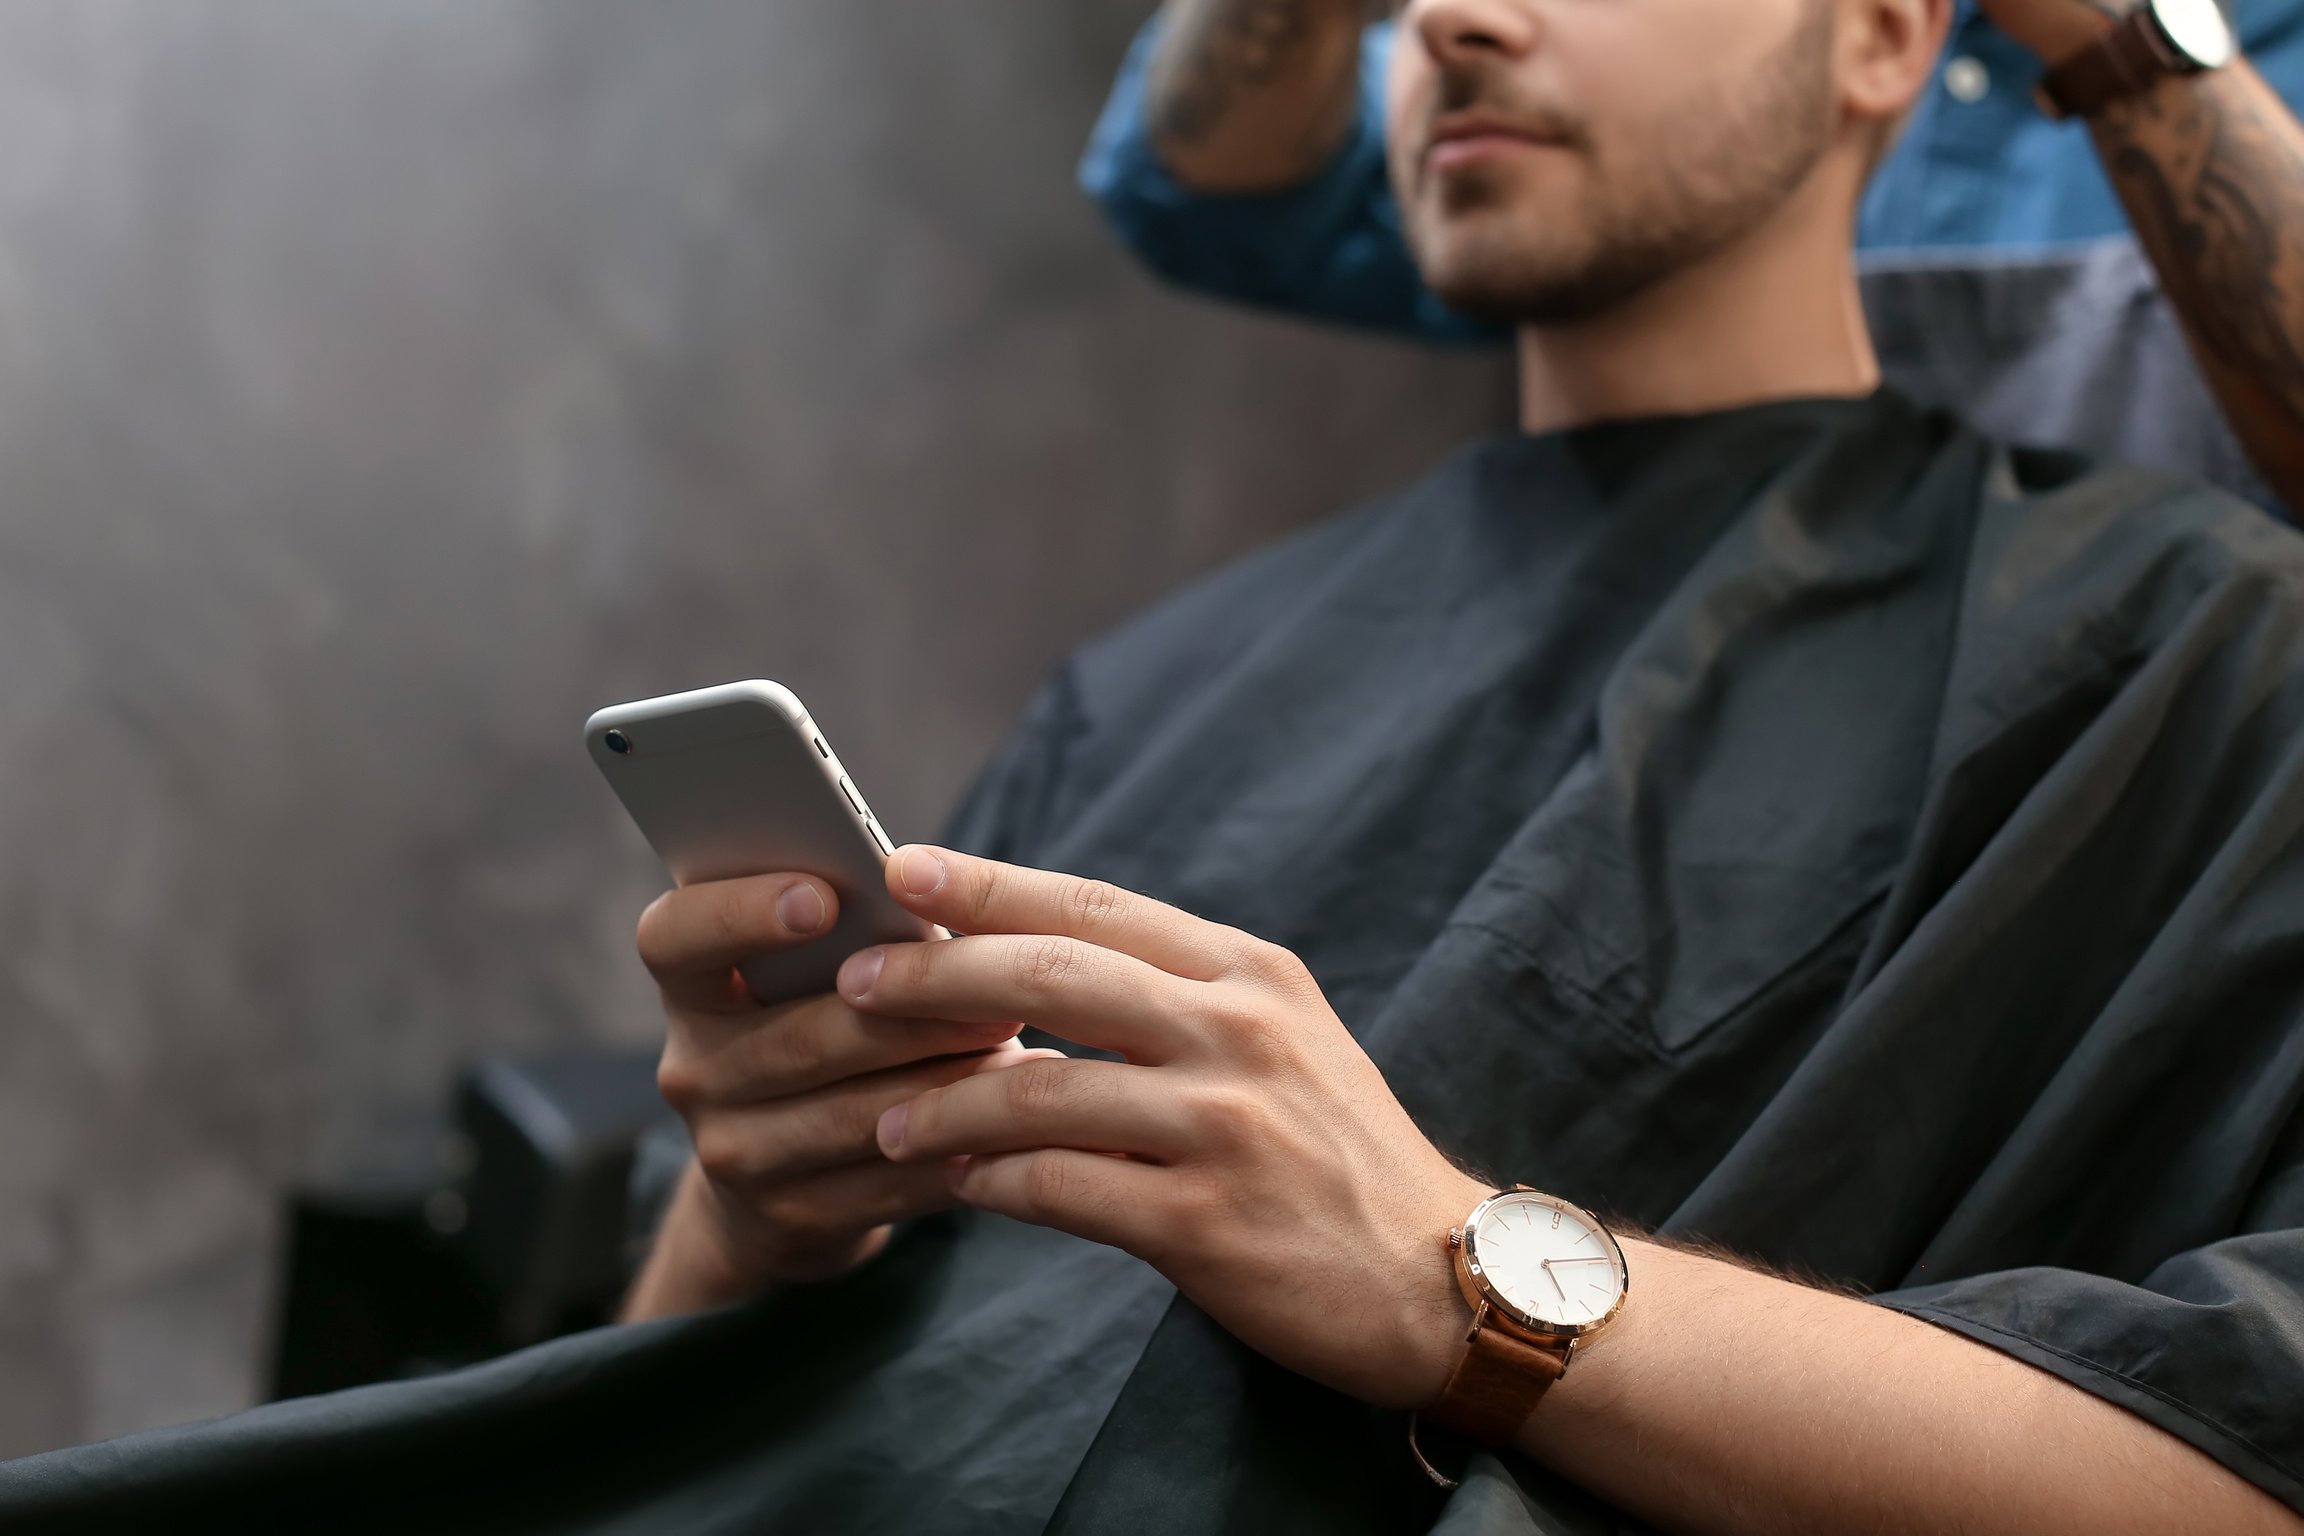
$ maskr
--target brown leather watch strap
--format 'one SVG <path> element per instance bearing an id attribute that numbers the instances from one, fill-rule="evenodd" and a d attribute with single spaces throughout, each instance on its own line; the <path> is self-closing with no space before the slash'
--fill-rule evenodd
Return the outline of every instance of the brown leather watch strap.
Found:
<path id="1" fill-rule="evenodd" d="M 2200 72 L 2199 67 L 2167 44 L 2148 6 L 2141 6 L 2122 17 L 2080 53 L 2048 70 L 2039 81 L 2038 96 L 2045 111 L 2054 118 L 2091 117 L 2112 102 L 2147 90 L 2164 78 Z"/>
<path id="2" fill-rule="evenodd" d="M 1487 1305 L 1480 1306 L 1465 1350 L 1442 1393 L 1423 1416 L 1461 1436 L 1492 1446 L 1511 1444 L 1547 1389 L 1566 1371 L 1569 1346 L 1565 1340 L 1556 1346 L 1539 1345 L 1516 1338 L 1491 1325 Z"/>

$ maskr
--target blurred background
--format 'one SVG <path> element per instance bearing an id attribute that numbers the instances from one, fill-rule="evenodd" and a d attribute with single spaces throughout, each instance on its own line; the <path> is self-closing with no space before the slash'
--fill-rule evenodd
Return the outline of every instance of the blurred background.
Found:
<path id="1" fill-rule="evenodd" d="M 445 1101 L 459 1068 L 482 1053 L 596 1044 L 647 1050 L 660 1025 L 629 934 L 662 876 L 579 750 L 580 722 L 601 703 L 760 674 L 802 693 L 897 836 L 929 835 L 1042 672 L 1069 646 L 1199 569 L 1398 481 L 1507 410 L 1504 368 L 1275 325 L 1163 294 L 1125 263 L 1070 179 L 1106 82 L 1149 0 L 9 0 L 0 31 L 0 1457 L 234 1409 L 263 1396 L 282 1295 L 287 1192 L 342 1178 L 396 1112 Z"/>

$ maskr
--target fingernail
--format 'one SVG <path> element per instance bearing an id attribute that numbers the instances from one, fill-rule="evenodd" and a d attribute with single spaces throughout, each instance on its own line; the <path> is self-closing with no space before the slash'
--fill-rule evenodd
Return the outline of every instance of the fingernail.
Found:
<path id="1" fill-rule="evenodd" d="M 905 850 L 899 864 L 899 880 L 905 891 L 917 896 L 933 894 L 944 882 L 947 872 L 945 862 L 934 853 L 924 848 L 914 847 Z"/>
<path id="2" fill-rule="evenodd" d="M 790 932 L 801 934 L 813 934 L 824 924 L 827 909 L 823 898 L 812 884 L 804 881 L 789 885 L 777 899 L 776 910 L 780 919 Z"/>
<path id="3" fill-rule="evenodd" d="M 885 1112 L 880 1118 L 877 1128 L 877 1142 L 884 1154 L 893 1156 L 900 1150 L 909 1113 L 909 1104 L 898 1104 Z"/>
<path id="4" fill-rule="evenodd" d="M 867 949 L 854 954 L 843 965 L 838 976 L 838 988 L 842 994 L 852 999 L 860 999 L 868 994 L 884 968 L 885 952 L 879 949 Z"/>

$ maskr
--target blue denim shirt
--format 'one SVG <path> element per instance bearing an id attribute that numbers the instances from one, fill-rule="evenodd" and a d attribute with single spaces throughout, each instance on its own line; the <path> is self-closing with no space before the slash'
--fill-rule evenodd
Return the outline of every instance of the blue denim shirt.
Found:
<path id="1" fill-rule="evenodd" d="M 1362 105 L 1356 129 L 1325 170 L 1298 188 L 1271 195 L 1211 198 L 1186 192 L 1166 174 L 1151 146 L 1144 113 L 1145 82 L 1158 20 L 1137 38 L 1083 161 L 1080 179 L 1139 257 L 1173 281 L 1237 300 L 1448 340 L 1482 340 L 1497 333 L 1448 311 L 1422 286 L 1404 248 L 1383 158 L 1382 83 L 1392 37 L 1388 25 L 1370 29 L 1362 46 Z M 1973 0 L 1959 0 L 1951 43 L 1897 150 L 1877 174 L 1862 210 L 1858 244 L 1869 256 L 1891 260 L 1988 248 L 1994 259 L 2099 240 L 2126 230 L 2125 218 L 2083 126 L 2047 120 L 2032 102 L 2039 63 L 1979 14 Z M 2238 0 L 2232 7 L 2254 65 L 2290 103 L 2304 102 L 2304 0 Z"/>

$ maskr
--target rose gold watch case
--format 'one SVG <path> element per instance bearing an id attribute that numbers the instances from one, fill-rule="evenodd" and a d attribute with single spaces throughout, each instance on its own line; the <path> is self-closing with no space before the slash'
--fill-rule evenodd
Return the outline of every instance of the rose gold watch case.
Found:
<path id="1" fill-rule="evenodd" d="M 1492 1320 L 1537 1343 L 1575 1343 L 1605 1329 L 1619 1314 L 1629 1294 L 1629 1269 L 1613 1232 L 1596 1215 L 1574 1203 L 1524 1187 L 1499 1192 L 1481 1203 L 1451 1235 L 1459 1287 L 1477 1314 L 1484 1306 Z M 1602 1237 L 1614 1262 L 1619 1284 L 1615 1299 L 1604 1314 L 1584 1324 L 1554 1324 L 1516 1306 L 1489 1280 L 1477 1252 L 1477 1229 L 1491 1208 L 1509 1202 L 1535 1205 L 1576 1216 Z"/>
<path id="2" fill-rule="evenodd" d="M 2115 19 L 2093 43 L 2047 69 L 2033 88 L 2035 104 L 2052 120 L 2084 119 L 2117 101 L 2148 90 L 2165 78 L 2186 78 L 2227 68 L 2241 57 L 2240 38 L 2220 0 L 2146 0 Z"/>

